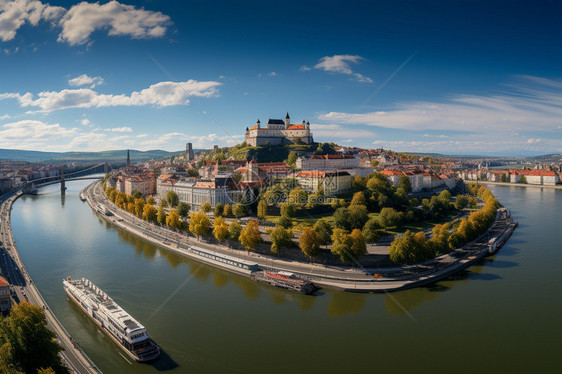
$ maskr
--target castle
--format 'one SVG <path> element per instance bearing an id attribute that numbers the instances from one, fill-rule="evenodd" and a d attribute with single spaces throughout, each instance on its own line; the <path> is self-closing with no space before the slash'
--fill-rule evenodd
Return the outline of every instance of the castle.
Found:
<path id="1" fill-rule="evenodd" d="M 310 129 L 310 123 L 305 121 L 301 124 L 290 124 L 290 118 L 288 112 L 284 121 L 279 119 L 269 119 L 265 127 L 261 127 L 261 124 L 258 118 L 256 125 L 246 129 L 245 136 L 245 142 L 249 145 L 253 146 L 272 145 L 297 144 L 309 144 L 313 143 L 313 138 Z"/>

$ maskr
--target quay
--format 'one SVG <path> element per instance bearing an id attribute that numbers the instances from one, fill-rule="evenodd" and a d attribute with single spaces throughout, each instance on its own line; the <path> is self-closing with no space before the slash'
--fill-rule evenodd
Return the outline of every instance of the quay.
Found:
<path id="1" fill-rule="evenodd" d="M 433 259 L 421 263 L 390 268 L 360 268 L 328 266 L 321 264 L 312 264 L 280 259 L 270 256 L 233 250 L 227 247 L 201 242 L 188 236 L 145 221 L 117 207 L 109 201 L 101 187 L 101 182 L 97 181 L 85 188 L 84 194 L 90 207 L 103 219 L 128 232 L 171 252 L 229 271 L 252 278 L 257 274 L 255 268 L 247 269 L 197 254 L 190 248 L 201 248 L 209 253 L 255 263 L 259 270 L 266 272 L 290 272 L 299 278 L 313 282 L 319 287 L 353 292 L 392 292 L 431 284 L 467 268 L 489 255 L 488 239 L 499 236 L 507 230 L 513 230 L 515 225 L 505 208 L 498 210 L 495 221 L 488 231 L 472 242 L 459 249 Z M 97 207 L 104 206 L 111 215 L 101 213 Z"/>
<path id="2" fill-rule="evenodd" d="M 73 339 L 53 313 L 43 298 L 25 267 L 17 250 L 11 229 L 10 214 L 13 203 L 23 194 L 21 190 L 9 196 L 5 201 L 0 201 L 0 250 L 6 274 L 18 300 L 23 300 L 35 305 L 42 307 L 46 317 L 48 328 L 55 333 L 55 337 L 63 349 L 60 353 L 64 365 L 68 368 L 71 373 L 82 374 L 100 374 L 101 372 L 81 348 L 78 342 Z"/>
<path id="3" fill-rule="evenodd" d="M 541 188 L 558 190 L 562 190 L 562 185 L 558 184 L 559 185 L 539 185 L 535 184 L 519 183 L 496 182 L 485 181 L 479 181 L 476 183 L 487 185 L 496 185 L 500 186 L 517 187 L 521 187 L 526 188 L 524 187 L 537 188 Z M 466 181 L 469 182 L 475 183 L 477 182 L 471 181 Z"/>

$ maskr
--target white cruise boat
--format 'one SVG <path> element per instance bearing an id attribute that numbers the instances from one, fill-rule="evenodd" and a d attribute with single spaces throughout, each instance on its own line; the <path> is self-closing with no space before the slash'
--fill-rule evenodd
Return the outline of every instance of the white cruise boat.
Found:
<path id="1" fill-rule="evenodd" d="M 146 332 L 144 327 L 117 304 L 105 293 L 91 282 L 84 278 L 77 280 L 73 280 L 69 277 L 63 280 L 63 286 L 66 293 L 86 314 L 92 318 L 94 322 L 104 330 L 112 340 L 120 346 L 130 357 L 139 362 L 145 362 L 154 360 L 160 356 L 160 349 L 151 339 Z"/>

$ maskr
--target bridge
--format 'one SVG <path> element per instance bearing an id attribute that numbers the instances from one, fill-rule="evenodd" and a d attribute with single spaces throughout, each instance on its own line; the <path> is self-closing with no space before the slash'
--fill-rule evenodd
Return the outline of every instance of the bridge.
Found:
<path id="1" fill-rule="evenodd" d="M 66 189 L 65 181 L 74 180 L 91 179 L 91 177 L 86 177 L 86 175 L 100 173 L 107 174 L 111 165 L 106 162 L 104 162 L 84 169 L 78 170 L 71 173 L 65 174 L 64 169 L 64 164 L 61 168 L 60 174 L 56 176 L 50 176 L 27 181 L 22 188 L 22 192 L 25 194 L 37 194 L 37 188 L 47 185 L 61 182 L 61 194 L 64 194 Z"/>

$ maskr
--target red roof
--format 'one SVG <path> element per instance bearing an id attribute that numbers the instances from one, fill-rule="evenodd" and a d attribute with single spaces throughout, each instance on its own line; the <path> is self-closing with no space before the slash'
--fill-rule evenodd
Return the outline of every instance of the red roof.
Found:
<path id="1" fill-rule="evenodd" d="M 397 175 L 401 175 L 404 174 L 400 171 L 396 170 L 382 170 L 381 173 L 388 176 Z"/>
<path id="2" fill-rule="evenodd" d="M 1 276 L 0 277 L 0 287 L 9 287 L 9 284 L 6 279 Z"/>
<path id="3" fill-rule="evenodd" d="M 305 129 L 305 126 L 304 125 L 294 124 L 296 125 L 291 125 L 286 129 L 292 130 L 301 129 Z"/>

